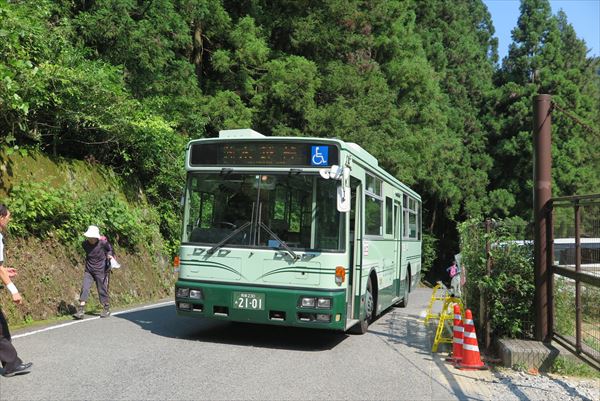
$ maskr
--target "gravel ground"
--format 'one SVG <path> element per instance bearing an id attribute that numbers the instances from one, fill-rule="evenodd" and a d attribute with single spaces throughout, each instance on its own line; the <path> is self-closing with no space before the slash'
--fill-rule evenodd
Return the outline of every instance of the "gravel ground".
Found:
<path id="1" fill-rule="evenodd" d="M 600 379 L 595 379 L 568 377 L 551 374 L 540 374 L 536 375 L 507 369 L 503 369 L 492 372 L 492 381 L 490 384 L 492 394 L 498 394 L 498 400 L 539 400 L 550 401 L 585 400 L 596 401 L 600 400 Z"/>

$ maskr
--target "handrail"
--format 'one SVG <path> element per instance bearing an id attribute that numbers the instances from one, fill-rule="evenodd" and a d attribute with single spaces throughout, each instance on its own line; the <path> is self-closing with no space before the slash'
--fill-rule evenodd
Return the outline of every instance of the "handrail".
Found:
<path id="1" fill-rule="evenodd" d="M 562 267 L 557 265 L 552 265 L 553 273 L 575 280 L 588 284 L 593 286 L 600 287 L 600 276 L 593 275 L 585 272 L 578 272 L 574 269 Z"/>
<path id="2" fill-rule="evenodd" d="M 584 200 L 593 200 L 598 199 L 600 202 L 600 192 L 599 194 L 581 195 L 568 196 L 558 197 L 554 197 L 549 200 L 551 202 L 570 202 Z"/>

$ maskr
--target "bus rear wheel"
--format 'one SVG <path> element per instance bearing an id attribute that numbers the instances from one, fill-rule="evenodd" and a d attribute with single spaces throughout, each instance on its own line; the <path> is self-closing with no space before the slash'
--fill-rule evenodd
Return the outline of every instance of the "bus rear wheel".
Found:
<path id="1" fill-rule="evenodd" d="M 351 333 L 358 334 L 364 334 L 368 331 L 368 327 L 374 316 L 374 301 L 371 278 L 369 278 L 367 284 L 367 290 L 364 301 L 365 309 L 364 317 L 360 319 L 360 320 L 356 325 L 351 328 Z"/>

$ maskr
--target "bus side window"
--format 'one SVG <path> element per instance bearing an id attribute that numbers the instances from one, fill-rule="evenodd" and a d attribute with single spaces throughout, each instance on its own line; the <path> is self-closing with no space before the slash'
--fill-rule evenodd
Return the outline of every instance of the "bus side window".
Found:
<path id="1" fill-rule="evenodd" d="M 403 198 L 404 222 L 403 238 L 416 239 L 421 239 L 420 203 L 411 197 L 404 194 Z"/>

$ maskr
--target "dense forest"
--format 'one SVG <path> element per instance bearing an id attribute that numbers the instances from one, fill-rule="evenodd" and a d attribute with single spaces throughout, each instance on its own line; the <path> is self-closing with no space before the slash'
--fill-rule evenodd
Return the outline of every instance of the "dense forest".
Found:
<path id="1" fill-rule="evenodd" d="M 426 250 L 442 258 L 456 251 L 456 224 L 468 217 L 515 217 L 531 220 L 532 186 L 531 98 L 538 93 L 550 93 L 557 104 L 577 117 L 581 124 L 558 112 L 553 117 L 553 195 L 600 192 L 600 58 L 592 57 L 563 12 L 552 14 L 548 0 L 523 0 L 507 58 L 499 61 L 491 16 L 481 0 L 379 0 L 275 1 L 253 0 L 54 0 L 16 1 L 0 0 L 0 145 L 10 153 L 36 148 L 51 156 L 80 159 L 109 166 L 125 179 L 140 183 L 159 216 L 162 237 L 175 242 L 179 234 L 179 203 L 183 182 L 183 150 L 188 139 L 216 136 L 221 129 L 250 127 L 266 135 L 335 137 L 358 143 L 378 158 L 382 166 L 423 195 Z"/>

